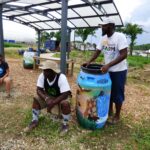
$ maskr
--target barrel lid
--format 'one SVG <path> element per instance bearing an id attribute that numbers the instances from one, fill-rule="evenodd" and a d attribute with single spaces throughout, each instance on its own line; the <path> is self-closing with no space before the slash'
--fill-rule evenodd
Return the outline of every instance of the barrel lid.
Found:
<path id="1" fill-rule="evenodd" d="M 81 70 L 86 73 L 96 74 L 105 74 L 103 73 L 102 73 L 101 68 L 103 65 L 97 64 L 89 64 L 87 67 L 86 64 L 84 64 L 81 66 Z"/>

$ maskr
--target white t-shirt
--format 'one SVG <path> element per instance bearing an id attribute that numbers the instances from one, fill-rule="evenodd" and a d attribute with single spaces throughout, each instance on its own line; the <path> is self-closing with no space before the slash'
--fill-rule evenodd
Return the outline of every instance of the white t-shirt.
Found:
<path id="1" fill-rule="evenodd" d="M 98 44 L 97 49 L 102 51 L 103 55 L 104 53 L 104 58 L 105 64 L 107 64 L 114 60 L 115 59 L 120 55 L 119 51 L 123 49 L 128 47 L 128 45 L 127 40 L 124 34 L 123 33 L 115 32 L 111 37 L 107 37 L 107 35 L 103 36 L 101 42 Z M 127 62 L 125 58 L 124 60 L 117 64 L 109 68 L 110 73 L 111 72 L 115 72 L 122 71 L 127 69 Z"/>
<path id="2" fill-rule="evenodd" d="M 60 93 L 61 93 L 65 92 L 70 91 L 70 87 L 66 77 L 64 74 L 60 74 L 58 81 L 58 85 L 60 89 Z M 37 85 L 38 87 L 43 88 L 44 88 L 44 75 L 45 74 L 41 73 L 38 78 Z M 51 85 L 55 82 L 56 78 L 55 76 L 55 79 L 51 82 L 49 82 L 48 78 L 47 80 L 49 85 Z"/>

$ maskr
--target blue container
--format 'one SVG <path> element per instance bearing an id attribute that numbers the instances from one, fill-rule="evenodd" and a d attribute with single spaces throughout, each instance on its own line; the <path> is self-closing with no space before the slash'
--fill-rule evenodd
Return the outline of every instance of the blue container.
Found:
<path id="1" fill-rule="evenodd" d="M 28 51 L 30 52 L 34 52 L 33 48 L 29 47 Z"/>
<path id="2" fill-rule="evenodd" d="M 105 124 L 108 117 L 109 107 L 110 100 L 111 86 L 111 80 L 109 74 L 110 73 L 102 73 L 100 69 L 102 66 L 103 65 L 91 64 L 87 67 L 83 66 L 81 66 L 81 70 L 78 76 L 77 81 L 78 86 L 76 99 L 77 103 L 76 111 L 79 124 L 85 128 L 89 129 L 93 129 L 102 128 Z"/>

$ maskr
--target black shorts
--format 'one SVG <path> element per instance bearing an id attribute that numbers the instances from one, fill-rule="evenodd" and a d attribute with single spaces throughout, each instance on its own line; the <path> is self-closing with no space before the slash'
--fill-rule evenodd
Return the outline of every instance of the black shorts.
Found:
<path id="1" fill-rule="evenodd" d="M 111 95 L 111 101 L 115 103 L 122 104 L 125 98 L 124 94 L 125 88 L 126 79 L 127 75 L 127 70 L 123 70 L 125 71 L 115 72 L 108 72 L 110 73 L 110 77 L 112 82 Z"/>

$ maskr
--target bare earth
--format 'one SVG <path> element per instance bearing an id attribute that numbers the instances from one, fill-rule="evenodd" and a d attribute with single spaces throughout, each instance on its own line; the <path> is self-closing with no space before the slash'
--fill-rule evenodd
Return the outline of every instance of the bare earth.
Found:
<path id="1" fill-rule="evenodd" d="M 61 147 L 54 146 L 54 144 L 48 147 L 45 140 L 42 138 L 37 139 L 37 141 L 34 141 L 34 138 L 28 138 L 19 134 L 17 134 L 15 130 L 18 128 L 20 134 L 22 127 L 15 125 L 21 123 L 21 118 L 24 118 L 23 114 L 19 114 L 22 116 L 14 118 L 12 117 L 17 116 L 14 112 L 10 111 L 15 109 L 13 108 L 26 110 L 31 108 L 32 100 L 33 95 L 36 93 L 36 83 L 39 73 L 40 75 L 41 70 L 34 70 L 24 69 L 22 65 L 22 62 L 19 58 L 18 60 L 14 59 L 9 59 L 7 60 L 8 62 L 10 67 L 11 75 L 13 79 L 12 98 L 8 100 L 4 99 L 4 94 L 0 91 L 1 96 L 0 97 L 0 115 L 2 115 L 0 125 L 0 132 L 2 131 L 2 133 L 0 133 L 0 148 L 2 150 L 7 150 L 5 149 L 11 150 L 38 149 L 46 150 L 47 149 L 58 149 Z M 150 86 L 147 86 L 143 84 L 137 83 L 138 84 L 133 83 L 135 82 L 127 81 L 126 90 L 126 99 L 122 110 L 124 119 L 125 118 L 129 118 L 132 122 L 139 124 L 140 124 L 142 120 L 149 120 L 150 118 Z M 75 72 L 73 77 L 68 77 L 69 83 L 70 83 L 73 95 L 72 110 L 73 116 L 74 116 L 75 104 L 75 95 L 77 86 L 76 84 L 76 80 L 77 72 L 75 75 Z M 150 75 L 149 73 L 147 76 L 143 74 L 144 71 L 133 74 L 129 72 L 129 76 L 131 76 L 139 74 L 140 78 L 141 81 L 147 79 Z M 4 131 L 12 122 L 12 128 L 15 127 L 14 131 L 13 132 L 11 128 L 11 133 L 9 136 L 9 130 Z M 8 120 L 8 124 L 5 124 L 8 117 L 13 120 L 11 123 Z M 57 141 L 56 143 L 60 142 L 59 143 L 59 145 L 62 145 L 62 150 L 63 148 L 63 142 L 61 141 Z M 80 144 L 82 145 L 79 145 L 80 149 L 85 149 L 84 145 Z M 75 136 L 72 142 L 76 141 L 77 136 L 75 139 Z M 129 128 L 132 128 L 132 125 L 129 125 Z M 7 114 L 3 113 L 7 110 Z M 76 125 L 76 123 L 75 116 L 74 121 Z M 147 77 L 143 79 L 144 75 Z M 148 80 L 145 82 L 150 83 Z M 16 144 L 16 147 L 12 146 Z M 27 100 L 29 97 L 29 101 Z M 66 145 L 69 144 L 65 143 Z M 35 144 L 30 144 L 33 143 Z"/>

